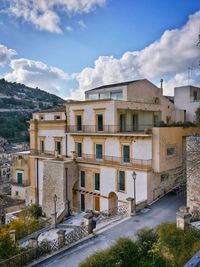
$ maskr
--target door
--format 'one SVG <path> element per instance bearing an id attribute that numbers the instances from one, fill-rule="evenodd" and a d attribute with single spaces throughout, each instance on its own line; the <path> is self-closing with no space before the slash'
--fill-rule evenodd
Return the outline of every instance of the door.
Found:
<path id="1" fill-rule="evenodd" d="M 154 115 L 154 127 L 158 126 L 159 124 L 159 116 L 158 115 Z"/>
<path id="2" fill-rule="evenodd" d="M 100 198 L 95 196 L 94 198 L 95 206 L 95 211 L 100 211 Z"/>
<path id="3" fill-rule="evenodd" d="M 132 118 L 133 130 L 134 131 L 138 131 L 138 114 L 134 114 Z"/>
<path id="4" fill-rule="evenodd" d="M 81 194 L 81 211 L 85 211 L 85 195 L 83 194 Z"/>
<path id="5" fill-rule="evenodd" d="M 124 114 L 120 114 L 120 132 L 125 132 L 126 130 L 126 115 Z"/>
<path id="6" fill-rule="evenodd" d="M 22 185 L 23 174 L 18 172 L 17 175 L 17 183 L 20 185 Z"/>

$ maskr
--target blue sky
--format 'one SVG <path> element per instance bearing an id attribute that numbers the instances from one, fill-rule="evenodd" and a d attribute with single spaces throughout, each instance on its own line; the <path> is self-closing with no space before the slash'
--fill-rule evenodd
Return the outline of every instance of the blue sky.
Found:
<path id="1" fill-rule="evenodd" d="M 80 98 L 85 90 L 102 84 L 145 77 L 157 83 L 161 77 L 165 80 L 166 94 L 173 94 L 173 86 L 188 82 L 187 77 L 188 67 L 193 67 L 190 77 L 190 82 L 199 84 L 199 72 L 197 64 L 199 54 L 195 42 L 197 43 L 200 24 L 200 1 L 194 0 L 96 0 L 52 0 L 53 4 L 49 7 L 48 0 L 1 0 L 0 7 L 0 75 L 11 81 L 21 82 L 31 86 L 36 86 L 64 97 Z M 175 51 L 173 56 L 170 50 Z"/>

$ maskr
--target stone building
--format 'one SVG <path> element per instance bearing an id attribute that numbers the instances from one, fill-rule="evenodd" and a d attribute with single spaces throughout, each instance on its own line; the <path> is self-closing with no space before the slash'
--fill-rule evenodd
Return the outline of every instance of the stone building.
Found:
<path id="1" fill-rule="evenodd" d="M 92 89 L 86 92 L 84 101 L 67 101 L 64 108 L 33 113 L 33 117 L 30 122 L 30 152 L 26 154 L 16 154 L 13 169 L 13 181 L 12 196 L 26 198 L 27 203 L 35 203 L 40 204 L 48 217 L 54 213 L 54 195 L 57 194 L 57 216 L 60 220 L 70 211 L 82 211 L 89 209 L 100 211 L 114 208 L 127 203 L 127 198 L 134 197 L 137 204 L 144 203 L 150 203 L 181 183 L 183 179 L 183 172 L 185 160 L 182 156 L 185 152 L 186 137 L 196 132 L 197 128 L 169 127 L 158 127 L 161 121 L 170 123 L 176 120 L 174 114 L 184 121 L 183 111 L 177 110 L 171 100 L 164 96 L 161 87 L 160 89 L 146 79 L 108 85 Z M 135 184 L 133 177 L 133 172 L 136 176 Z M 18 189 L 27 188 L 26 192 Z"/>
<path id="2" fill-rule="evenodd" d="M 187 138 L 187 189 L 187 206 L 191 208 L 190 209 L 191 211 L 195 209 L 199 210 L 200 212 L 200 136 L 192 136 Z"/>
<path id="3" fill-rule="evenodd" d="M 5 157 L 0 157 L 0 194 L 6 194 L 10 193 L 11 183 L 10 185 L 11 171 L 11 162 L 9 158 Z"/>

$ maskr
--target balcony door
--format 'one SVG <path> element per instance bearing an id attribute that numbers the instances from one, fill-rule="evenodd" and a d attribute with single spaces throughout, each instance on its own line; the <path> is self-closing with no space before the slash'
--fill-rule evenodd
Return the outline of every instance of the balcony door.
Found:
<path id="1" fill-rule="evenodd" d="M 132 119 L 133 131 L 138 131 L 138 125 L 139 127 L 138 122 L 138 114 L 133 114 Z"/>
<path id="2" fill-rule="evenodd" d="M 97 114 L 97 131 L 103 131 L 103 114 Z"/>
<path id="3" fill-rule="evenodd" d="M 125 132 L 126 130 L 126 114 L 120 114 L 120 132 Z"/>

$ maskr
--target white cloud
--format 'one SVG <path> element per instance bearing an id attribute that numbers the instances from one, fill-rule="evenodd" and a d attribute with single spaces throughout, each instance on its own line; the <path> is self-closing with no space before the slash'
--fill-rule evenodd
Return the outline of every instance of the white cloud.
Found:
<path id="1" fill-rule="evenodd" d="M 7 48 L 7 47 L 1 44 L 0 45 L 0 66 L 2 66 L 6 64 L 9 59 L 13 56 L 17 54 L 17 52 L 15 50 Z"/>
<path id="2" fill-rule="evenodd" d="M 73 31 L 73 28 L 70 26 L 66 26 L 66 31 L 71 32 Z"/>
<path id="3" fill-rule="evenodd" d="M 142 78 L 157 79 L 174 76 L 173 80 L 168 81 L 166 93 L 171 92 L 170 85 L 172 86 L 173 82 L 178 83 L 185 82 L 185 74 L 187 77 L 187 70 L 200 55 L 200 49 L 196 46 L 198 39 L 199 29 L 200 11 L 189 17 L 188 21 L 181 29 L 169 30 L 165 31 L 159 40 L 154 42 L 142 50 L 129 52 L 124 53 L 121 58 L 118 59 L 111 56 L 100 56 L 95 62 L 93 68 L 85 68 L 79 73 L 75 73 L 71 76 L 79 82 L 79 89 L 73 92 L 70 97 L 83 96 L 85 90 L 101 85 L 117 82 Z"/>
<path id="4" fill-rule="evenodd" d="M 163 86 L 163 87 L 165 90 L 165 94 L 168 95 L 174 95 L 174 88 L 179 86 L 192 85 L 196 86 L 194 85 L 199 86 L 200 82 L 200 70 L 196 69 L 195 69 L 191 72 L 189 73 L 189 77 L 187 72 L 178 73 L 170 79 L 166 81 L 164 81 Z"/>
<path id="5" fill-rule="evenodd" d="M 31 23 L 41 30 L 45 30 L 49 32 L 54 32 L 58 33 L 62 32 L 60 25 L 59 10 L 68 14 L 79 14 L 92 12 L 96 7 L 101 7 L 105 4 L 107 0 L 3 0 L 9 3 L 8 13 L 16 17 L 22 18 L 26 21 Z"/>
<path id="6" fill-rule="evenodd" d="M 83 20 L 80 20 L 77 22 L 80 27 L 84 29 L 88 27 L 87 26 L 84 22 Z"/>
<path id="7" fill-rule="evenodd" d="M 58 68 L 54 67 L 50 67 L 43 63 L 44 62 L 37 61 L 21 58 L 22 59 L 12 60 L 10 66 L 12 68 L 12 72 L 5 75 L 5 79 L 12 82 L 24 83 L 28 86 L 33 87 L 38 87 L 49 92 L 54 93 L 59 95 L 60 93 L 60 83 L 69 79 L 69 76 L 65 72 Z"/>

